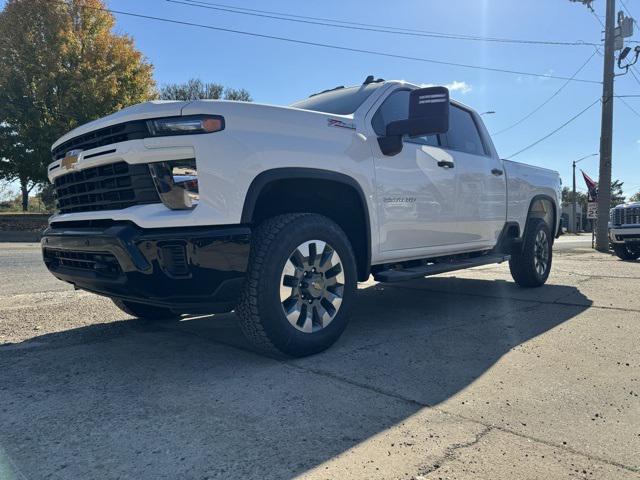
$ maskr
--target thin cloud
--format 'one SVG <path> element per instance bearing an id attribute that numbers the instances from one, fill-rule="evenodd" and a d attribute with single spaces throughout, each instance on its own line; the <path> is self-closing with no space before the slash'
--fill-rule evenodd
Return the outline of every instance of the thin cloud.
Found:
<path id="1" fill-rule="evenodd" d="M 464 81 L 460 81 L 454 80 L 453 82 L 443 85 L 444 86 L 449 89 L 450 92 L 458 92 L 462 94 L 467 94 L 471 92 L 473 88 L 471 85 Z M 434 86 L 434 84 L 423 84 L 422 87 L 429 87 Z"/>

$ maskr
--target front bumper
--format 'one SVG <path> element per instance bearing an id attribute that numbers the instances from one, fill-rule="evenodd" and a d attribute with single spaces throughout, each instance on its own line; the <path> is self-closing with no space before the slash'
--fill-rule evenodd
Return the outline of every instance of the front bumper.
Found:
<path id="1" fill-rule="evenodd" d="M 91 226 L 59 223 L 46 230 L 41 241 L 44 262 L 54 276 L 79 288 L 103 295 L 170 308 L 178 313 L 213 313 L 229 311 L 235 308 L 245 277 L 249 254 L 250 228 L 243 226 L 144 229 L 129 222 L 97 221 Z"/>
<path id="2" fill-rule="evenodd" d="M 611 243 L 633 243 L 640 242 L 640 225 L 631 225 L 629 226 L 621 226 L 611 227 L 609 230 L 609 235 Z"/>

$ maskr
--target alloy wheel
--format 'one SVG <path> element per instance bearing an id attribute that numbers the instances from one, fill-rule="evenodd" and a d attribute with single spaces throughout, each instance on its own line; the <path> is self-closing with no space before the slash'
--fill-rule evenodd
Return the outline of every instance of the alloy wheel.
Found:
<path id="1" fill-rule="evenodd" d="M 321 240 L 311 240 L 301 244 L 294 249 L 285 263 L 281 276 L 280 287 L 280 298 L 283 311 L 288 321 L 298 330 L 305 333 L 314 333 L 327 327 L 338 313 L 343 300 L 345 278 L 341 258 L 331 245 Z"/>
<path id="2" fill-rule="evenodd" d="M 540 276 L 544 275 L 547 269 L 549 262 L 549 244 L 545 231 L 541 230 L 537 233 L 534 245 L 534 264 L 536 271 Z"/>

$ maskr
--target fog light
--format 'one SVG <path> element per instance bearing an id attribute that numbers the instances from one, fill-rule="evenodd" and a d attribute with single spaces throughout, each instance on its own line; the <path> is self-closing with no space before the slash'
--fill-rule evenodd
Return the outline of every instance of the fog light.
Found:
<path id="1" fill-rule="evenodd" d="M 149 168 L 157 191 L 162 201 L 168 208 L 176 210 L 193 209 L 197 204 L 199 199 L 198 182 L 196 163 L 194 159 L 184 160 L 164 162 L 150 163 Z"/>

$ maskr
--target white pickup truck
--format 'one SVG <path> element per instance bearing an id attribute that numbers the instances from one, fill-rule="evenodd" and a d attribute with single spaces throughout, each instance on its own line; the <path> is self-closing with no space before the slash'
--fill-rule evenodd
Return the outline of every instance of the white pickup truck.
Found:
<path id="1" fill-rule="evenodd" d="M 625 204 L 621 204 L 610 210 L 609 235 L 610 242 L 616 255 L 623 260 L 635 260 L 640 258 L 640 202 L 632 202 Z"/>
<path id="2" fill-rule="evenodd" d="M 85 290 L 111 297 L 120 308 L 137 317 L 159 319 L 193 313 L 237 311 L 244 333 L 258 348 L 292 356 L 304 356 L 327 349 L 344 331 L 358 280 L 394 282 L 507 260 L 516 283 L 526 287 L 542 286 L 550 273 L 553 241 L 558 232 L 561 183 L 557 172 L 500 159 L 478 113 L 450 98 L 446 87 L 423 87 L 400 81 L 382 81 L 369 76 L 362 85 L 327 90 L 287 107 L 227 101 L 151 102 L 140 104 L 79 127 L 60 138 L 52 147 L 53 160 L 47 171 L 55 187 L 58 209 L 41 241 L 46 265 L 55 276 Z"/>

